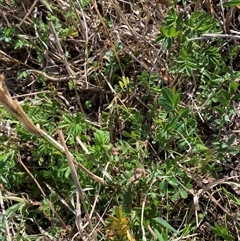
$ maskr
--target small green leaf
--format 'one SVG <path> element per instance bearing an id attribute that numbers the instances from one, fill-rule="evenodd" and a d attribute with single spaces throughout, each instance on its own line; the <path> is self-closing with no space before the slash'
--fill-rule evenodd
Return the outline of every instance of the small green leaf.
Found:
<path id="1" fill-rule="evenodd" d="M 129 138 L 131 138 L 131 134 L 126 131 L 123 130 L 122 133 L 123 136 Z"/>
<path id="2" fill-rule="evenodd" d="M 153 220 L 160 224 L 174 233 L 178 234 L 178 231 L 172 227 L 169 223 L 162 218 L 160 217 L 156 217 L 158 218 L 154 218 Z"/>
<path id="3" fill-rule="evenodd" d="M 172 26 L 170 29 L 169 34 L 170 37 L 177 37 L 178 36 L 180 32 L 179 31 L 175 31 L 177 30 Z"/>
<path id="4" fill-rule="evenodd" d="M 124 77 L 123 75 L 122 79 L 125 86 L 126 88 L 130 82 L 130 81 L 128 77 Z"/>
<path id="5" fill-rule="evenodd" d="M 181 109 L 179 112 L 179 116 L 183 118 L 187 116 L 189 113 L 189 108 L 183 108 L 185 109 Z"/>
<path id="6" fill-rule="evenodd" d="M 173 102 L 172 100 L 173 106 L 175 109 L 176 109 L 178 105 L 180 98 L 180 97 L 179 93 L 175 93 L 175 95 L 173 97 Z"/>
<path id="7" fill-rule="evenodd" d="M 238 83 L 236 81 L 232 81 L 230 84 L 230 88 L 231 94 L 237 93 L 236 92 L 238 88 Z"/>
<path id="8" fill-rule="evenodd" d="M 179 192 L 182 198 L 184 199 L 188 197 L 188 196 L 187 192 L 183 189 L 179 189 Z"/>
<path id="9" fill-rule="evenodd" d="M 164 108 L 169 109 L 171 109 L 169 110 L 173 109 L 174 105 L 173 104 L 173 95 L 171 91 L 167 88 L 163 88 L 162 91 L 162 96 L 163 96 L 160 100 L 160 106 L 161 104 Z"/>
<path id="10" fill-rule="evenodd" d="M 180 194 L 181 193 L 177 191 L 177 192 L 174 193 L 171 199 L 173 202 L 177 200 L 179 198 Z"/>
<path id="11" fill-rule="evenodd" d="M 226 111 L 221 107 L 220 106 L 216 106 L 215 109 L 220 115 L 226 114 L 225 113 Z"/>
<path id="12" fill-rule="evenodd" d="M 173 178 L 166 178 L 166 179 L 170 185 L 172 185 L 174 187 L 178 186 L 179 184 L 178 180 L 176 178 L 172 177 Z"/>
<path id="13" fill-rule="evenodd" d="M 159 241 L 165 241 L 165 240 L 162 235 L 162 233 L 161 235 L 157 229 L 154 229 L 154 231 Z"/>
<path id="14" fill-rule="evenodd" d="M 122 90 L 124 89 L 124 85 L 122 81 L 119 81 L 119 84 Z"/>
<path id="15" fill-rule="evenodd" d="M 131 137 L 132 139 L 136 139 L 136 133 L 133 131 L 131 131 Z"/>
<path id="16" fill-rule="evenodd" d="M 240 100 L 240 94 L 235 94 L 232 98 L 232 100 Z"/>
<path id="17" fill-rule="evenodd" d="M 7 28 L 5 34 L 6 37 L 9 37 L 12 31 L 12 28 Z"/>
<path id="18" fill-rule="evenodd" d="M 162 27 L 161 26 L 160 31 L 164 36 L 165 37 L 169 37 L 169 34 L 166 28 L 165 27 Z"/>
<path id="19" fill-rule="evenodd" d="M 183 13 L 180 13 L 179 16 L 178 16 L 176 21 L 177 25 L 181 24 L 183 20 Z"/>
<path id="20" fill-rule="evenodd" d="M 230 0 L 232 1 L 224 2 L 223 5 L 225 7 L 235 7 L 240 5 L 240 0 Z"/>

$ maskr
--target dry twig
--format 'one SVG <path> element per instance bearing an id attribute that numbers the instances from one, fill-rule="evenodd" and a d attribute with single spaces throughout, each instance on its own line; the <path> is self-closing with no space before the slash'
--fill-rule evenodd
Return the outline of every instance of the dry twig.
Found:
<path id="1" fill-rule="evenodd" d="M 4 81 L 4 76 L 2 75 L 0 75 L 0 104 L 4 106 L 10 113 L 20 121 L 25 129 L 32 134 L 38 136 L 42 136 L 42 134 L 38 128 L 32 123 L 23 110 L 18 102 L 18 101 L 12 99 L 12 98 Z"/>
<path id="2" fill-rule="evenodd" d="M 74 165 L 73 161 L 73 157 L 68 150 L 66 143 L 64 139 L 63 133 L 60 131 L 58 132 L 61 143 L 63 145 L 66 157 L 67 157 L 71 173 L 73 179 L 79 195 L 82 201 L 83 209 L 84 207 L 84 212 L 86 213 L 87 221 L 89 222 L 89 226 L 91 230 L 94 230 L 89 214 L 87 208 L 85 201 L 85 199 L 80 183 L 78 179 L 77 172 Z M 78 216 L 79 214 L 77 210 L 76 211 L 76 223 L 78 227 Z M 97 241 L 97 236 L 95 232 L 93 232 L 93 237 L 95 241 Z"/>

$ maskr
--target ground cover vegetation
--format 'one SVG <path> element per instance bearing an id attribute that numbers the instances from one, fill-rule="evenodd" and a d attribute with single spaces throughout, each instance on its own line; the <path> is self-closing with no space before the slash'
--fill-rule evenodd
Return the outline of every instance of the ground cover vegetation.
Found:
<path id="1" fill-rule="evenodd" d="M 188 1 L 166 0 L 115 1 L 74 0 L 34 1 L 0 0 L 0 72 L 5 75 L 5 82 L 1 82 L 0 95 L 0 168 L 0 240 L 127 240 L 131 241 L 138 240 L 240 240 L 240 200 L 239 125 L 240 109 L 239 80 L 240 76 L 239 47 L 239 1 Z M 26 129 L 24 111 L 35 126 Z M 19 113 L 8 105 L 17 106 L 19 102 L 24 112 Z M 12 99 L 6 92 L 6 84 Z"/>

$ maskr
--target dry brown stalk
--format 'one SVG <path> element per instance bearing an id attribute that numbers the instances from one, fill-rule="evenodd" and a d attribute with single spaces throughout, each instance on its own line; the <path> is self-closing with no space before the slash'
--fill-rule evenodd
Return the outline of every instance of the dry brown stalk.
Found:
<path id="1" fill-rule="evenodd" d="M 13 100 L 4 81 L 4 79 L 5 79 L 3 74 L 0 74 L 0 104 L 4 106 L 10 113 L 20 121 L 25 129 L 32 134 L 38 136 L 42 136 L 42 134 L 38 129 L 31 121 L 27 116 L 21 107 L 18 101 L 17 100 Z"/>

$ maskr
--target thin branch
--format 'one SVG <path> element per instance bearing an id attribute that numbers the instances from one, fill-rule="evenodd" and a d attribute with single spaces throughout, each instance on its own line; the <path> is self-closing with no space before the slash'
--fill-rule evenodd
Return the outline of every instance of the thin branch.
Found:
<path id="1" fill-rule="evenodd" d="M 89 215 L 85 201 L 85 199 L 80 183 L 78 179 L 77 172 L 74 165 L 73 161 L 73 157 L 68 150 L 68 148 L 64 139 L 64 137 L 62 131 L 58 131 L 59 136 L 60 140 L 61 143 L 64 148 L 65 154 L 67 158 L 71 173 L 73 179 L 78 192 L 80 197 L 82 201 L 83 207 L 86 214 L 87 220 L 89 223 L 90 229 L 92 230 L 94 229 Z M 95 232 L 93 232 L 93 237 L 95 241 L 97 241 L 97 236 Z"/>
<path id="2" fill-rule="evenodd" d="M 4 81 L 4 76 L 2 75 L 0 75 L 0 104 L 4 106 L 11 114 L 21 122 L 24 128 L 25 129 L 32 134 L 37 136 L 41 136 L 42 135 L 40 131 L 38 129 L 31 121 L 27 116 L 21 107 L 18 101 L 12 99 L 12 98 L 6 85 Z"/>
<path id="3" fill-rule="evenodd" d="M 188 41 L 192 41 L 205 39 L 210 38 L 221 38 L 236 39 L 240 39 L 240 36 L 236 35 L 226 34 L 219 34 L 215 33 L 217 34 L 202 34 L 201 37 L 192 38 L 188 39 Z"/>
<path id="4" fill-rule="evenodd" d="M 49 27 L 50 25 L 50 29 L 54 39 L 54 42 L 58 50 L 61 57 L 66 68 L 69 75 L 70 76 L 72 76 L 74 73 L 72 69 L 70 67 L 68 63 L 62 48 L 57 34 L 54 27 L 52 22 L 50 22 Z"/>
<path id="5" fill-rule="evenodd" d="M 121 72 L 122 76 L 124 76 L 124 72 L 122 67 L 121 62 L 117 53 L 117 51 L 114 45 L 111 37 L 109 33 L 108 29 L 104 20 L 99 11 L 96 3 L 95 0 L 91 0 L 92 5 L 93 5 L 96 12 L 106 33 L 110 43 L 111 47 L 112 50 L 115 56 L 118 63 L 119 68 Z"/>
<path id="6" fill-rule="evenodd" d="M 22 24 L 28 17 L 32 12 L 39 0 L 35 0 L 27 13 L 19 24 L 18 26 L 19 28 Z"/>

